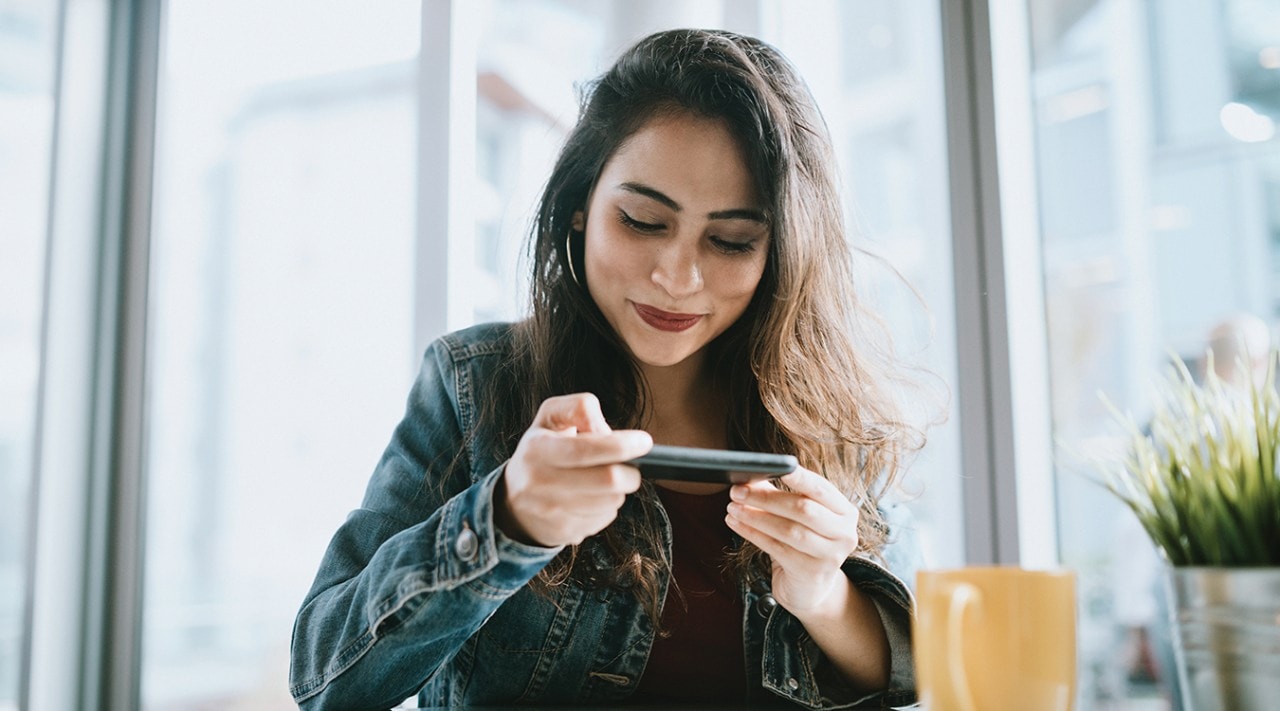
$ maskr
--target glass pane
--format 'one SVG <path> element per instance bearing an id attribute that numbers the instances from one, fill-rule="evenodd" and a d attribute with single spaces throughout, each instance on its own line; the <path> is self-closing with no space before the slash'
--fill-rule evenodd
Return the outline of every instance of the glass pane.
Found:
<path id="1" fill-rule="evenodd" d="M 1112 445 L 1118 430 L 1099 394 L 1141 419 L 1151 406 L 1152 388 L 1172 353 L 1199 369 L 1212 328 L 1230 315 L 1251 314 L 1273 331 L 1278 313 L 1277 267 L 1280 263 L 1280 146 L 1274 124 L 1280 117 L 1280 4 L 1258 0 L 1209 0 L 1191 3 L 1133 3 L 1116 0 L 1033 0 L 1029 3 L 1033 54 L 1032 82 L 1055 440 L 1061 559 L 1080 573 L 1080 709 L 1178 708 L 1170 680 L 1171 650 L 1160 583 L 1161 563 L 1131 514 L 1097 483 L 1087 457 Z"/>
<path id="2" fill-rule="evenodd" d="M 862 0 L 853 3 L 775 2 L 766 5 L 764 38 L 776 44 L 797 66 L 816 97 L 834 138 L 846 193 L 846 218 L 853 244 L 886 260 L 866 270 L 881 315 L 891 329 L 901 356 L 928 369 L 922 383 L 929 389 L 920 403 L 925 417 L 939 415 L 937 392 L 956 382 L 954 308 L 939 4 L 932 0 Z M 927 567 L 958 566 L 965 560 L 958 417 L 953 416 L 928 432 L 928 444 L 910 467 L 902 492 L 915 517 Z"/>
<path id="3" fill-rule="evenodd" d="M 481 29 L 477 57 L 476 169 L 477 173 L 476 230 L 477 288 L 473 289 L 476 322 L 519 319 L 528 287 L 527 266 L 519 258 L 535 215 L 537 201 L 567 132 L 577 119 L 578 105 L 574 86 L 593 77 L 597 67 L 609 60 L 602 55 L 610 3 L 531 2 L 527 0 L 489 0 L 474 4 Z"/>
<path id="4" fill-rule="evenodd" d="M 509 319 L 519 312 L 524 280 L 515 259 L 533 216 L 536 200 L 566 131 L 577 117 L 575 86 L 604 71 L 620 50 L 652 31 L 687 26 L 725 26 L 750 32 L 772 43 L 796 63 L 815 94 L 833 134 L 848 196 L 849 223 L 854 242 L 886 258 L 918 292 L 918 296 L 886 270 L 872 272 L 885 321 L 891 324 L 903 355 L 923 364 L 943 382 L 954 382 L 955 360 L 940 31 L 937 3 L 929 0 L 828 3 L 765 2 L 757 16 L 743 17 L 735 2 L 656 4 L 494 0 L 485 4 L 479 60 L 478 169 L 480 180 L 476 257 L 505 301 L 483 315 Z M 928 447 L 914 463 L 907 484 L 929 565 L 958 565 L 964 556 L 959 470 L 958 421 L 953 416 L 945 426 L 931 429 Z"/>
<path id="5" fill-rule="evenodd" d="M 0 364 L 0 503 L 0 709 L 16 709 L 22 653 L 23 603 L 25 593 L 34 420 L 36 406 L 42 295 L 53 123 L 56 28 L 56 3 L 29 0 L 0 2 L 0 127 L 0 223 Z"/>
<path id="6" fill-rule="evenodd" d="M 476 253 L 478 287 L 474 289 L 475 321 L 516 319 L 522 314 L 528 282 L 528 266 L 519 260 L 536 211 L 536 205 L 565 136 L 577 119 L 581 86 L 605 71 L 623 49 L 651 32 L 675 27 L 720 26 L 727 12 L 724 0 L 689 3 L 639 3 L 617 0 L 585 3 L 574 0 L 478 0 L 465 6 L 477 15 L 480 32 L 477 61 L 477 146 Z"/>
<path id="7" fill-rule="evenodd" d="M 360 497 L 373 466 L 400 414 L 418 361 L 412 343 L 418 3 L 411 0 L 316 5 L 307 1 L 174 0 L 166 6 L 158 120 L 154 225 L 143 701 L 148 709 L 292 707 L 286 684 L 291 625 L 329 537 Z"/>

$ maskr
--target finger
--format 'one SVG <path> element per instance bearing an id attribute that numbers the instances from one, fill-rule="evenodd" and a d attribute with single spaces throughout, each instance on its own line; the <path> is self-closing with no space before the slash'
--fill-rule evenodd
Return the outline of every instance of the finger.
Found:
<path id="1" fill-rule="evenodd" d="M 652 438 L 647 432 L 639 430 L 621 430 L 605 434 L 580 434 L 573 436 L 549 436 L 532 433 L 527 444 L 530 457 L 561 469 L 577 469 L 596 466 L 618 464 L 629 461 L 644 454 L 652 448 Z"/>
<path id="2" fill-rule="evenodd" d="M 564 523 L 572 525 L 574 521 L 594 520 L 603 516 L 611 518 L 616 516 L 617 512 L 624 504 L 626 500 L 626 495 L 618 492 L 602 493 L 597 494 L 578 492 L 573 498 L 572 505 L 564 505 L 564 501 L 558 502 L 556 506 L 546 508 L 543 513 L 548 517 L 553 517 Z"/>
<path id="3" fill-rule="evenodd" d="M 801 494 L 817 501 L 830 510 L 842 515 L 857 510 L 850 500 L 830 481 L 821 475 L 813 471 L 799 466 L 796 470 L 780 478 L 779 481 L 796 493 Z"/>
<path id="4" fill-rule="evenodd" d="M 598 398 L 593 393 L 577 393 L 552 397 L 543 401 L 534 420 L 534 425 L 553 430 L 574 430 L 578 432 L 609 433 L 611 429 L 603 416 Z"/>
<path id="5" fill-rule="evenodd" d="M 857 509 L 844 494 L 831 482 L 817 473 L 802 467 L 797 467 L 794 471 L 776 480 L 787 486 L 792 492 L 803 495 L 818 502 L 835 513 L 843 515 Z"/>
<path id="6" fill-rule="evenodd" d="M 816 565 L 819 559 L 809 554 L 798 550 L 766 532 L 750 522 L 731 513 L 725 519 L 729 528 L 767 554 L 777 563 L 782 564 L 784 568 L 795 567 L 800 560 L 807 565 Z"/>
<path id="7" fill-rule="evenodd" d="M 842 530 L 831 533 L 816 530 L 803 523 L 758 509 L 753 509 L 734 502 L 729 505 L 728 512 L 730 516 L 777 541 L 799 552 L 816 559 L 827 560 L 843 559 L 856 548 L 856 533 Z"/>
<path id="8" fill-rule="evenodd" d="M 836 513 L 819 501 L 804 495 L 779 489 L 770 486 L 736 488 L 730 492 L 734 502 L 811 528 L 828 538 L 837 539 L 848 536 L 857 526 L 857 512 L 852 510 L 844 515 Z"/>
<path id="9" fill-rule="evenodd" d="M 559 482 L 564 486 L 570 489 L 575 497 L 598 497 L 611 496 L 618 497 L 632 493 L 639 489 L 641 482 L 639 470 L 635 467 L 623 464 L 610 464 L 586 468 L 578 468 L 562 472 Z M 621 506 L 621 497 L 616 505 Z"/>

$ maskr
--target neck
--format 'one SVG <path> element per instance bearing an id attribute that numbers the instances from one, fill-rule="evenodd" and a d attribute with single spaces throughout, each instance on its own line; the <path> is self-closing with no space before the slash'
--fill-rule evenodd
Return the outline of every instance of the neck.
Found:
<path id="1" fill-rule="evenodd" d="M 712 387 L 711 381 L 705 369 L 705 354 L 699 353 L 673 366 L 657 366 L 641 365 L 641 371 L 648 386 L 650 397 L 649 408 L 644 425 L 658 443 L 706 447 L 725 447 L 725 416 L 721 399 Z"/>
<path id="2" fill-rule="evenodd" d="M 655 410 L 669 409 L 678 403 L 691 403 L 706 395 L 708 384 L 703 370 L 704 354 L 698 353 L 677 364 L 669 366 L 657 366 L 641 364 L 640 369 L 651 393 Z"/>

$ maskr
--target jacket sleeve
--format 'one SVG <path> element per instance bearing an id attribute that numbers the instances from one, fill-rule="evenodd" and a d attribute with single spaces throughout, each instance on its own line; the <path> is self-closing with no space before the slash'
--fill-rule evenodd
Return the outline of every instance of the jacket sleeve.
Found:
<path id="1" fill-rule="evenodd" d="M 295 621 L 291 653 L 290 690 L 301 709 L 368 709 L 393 707 L 416 692 L 478 630 L 503 601 L 525 585 L 559 551 L 516 543 L 494 529 L 491 500 L 503 466 L 472 482 L 456 398 L 459 376 L 446 346 L 438 341 L 428 350 L 403 418 L 369 483 L 361 508 L 353 512 L 332 539 L 313 585 Z"/>
<path id="2" fill-rule="evenodd" d="M 811 709 L 886 708 L 910 705 L 917 701 L 911 630 L 915 597 L 911 587 L 921 561 L 920 550 L 909 510 L 902 504 L 881 506 L 890 530 L 890 541 L 881 552 L 882 563 L 859 557 L 849 558 L 843 567 L 845 573 L 863 593 L 870 597 L 880 616 L 889 643 L 890 675 L 888 688 L 875 692 L 852 688 L 835 669 L 798 620 L 779 606 L 765 629 L 763 684 L 775 693 Z"/>

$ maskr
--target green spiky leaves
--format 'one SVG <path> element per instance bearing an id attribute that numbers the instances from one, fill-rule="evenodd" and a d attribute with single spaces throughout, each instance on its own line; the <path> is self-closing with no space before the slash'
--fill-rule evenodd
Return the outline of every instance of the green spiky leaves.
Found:
<path id="1" fill-rule="evenodd" d="M 1280 475 L 1277 470 L 1280 440 L 1280 396 L 1274 388 L 1278 353 L 1273 351 L 1265 382 L 1235 387 L 1221 381 L 1209 367 L 1203 384 L 1197 384 L 1181 360 L 1172 368 L 1148 432 L 1141 431 L 1130 418 L 1123 418 L 1129 429 L 1127 452 L 1117 466 L 1110 467 L 1105 485 L 1132 510 L 1159 549 L 1173 566 L 1280 566 Z"/>

